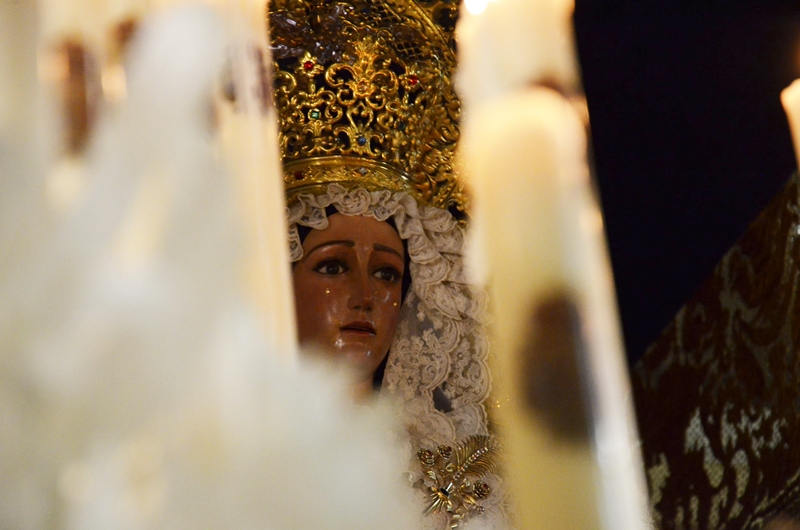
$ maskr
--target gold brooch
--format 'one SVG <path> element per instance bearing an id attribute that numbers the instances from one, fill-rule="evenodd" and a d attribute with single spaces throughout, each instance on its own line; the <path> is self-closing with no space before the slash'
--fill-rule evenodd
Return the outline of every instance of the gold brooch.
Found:
<path id="1" fill-rule="evenodd" d="M 446 445 L 439 446 L 435 452 L 428 449 L 421 449 L 417 454 L 426 477 L 421 479 L 414 485 L 427 493 L 430 499 L 430 504 L 423 514 L 446 512 L 450 518 L 450 527 L 455 528 L 469 516 L 483 514 L 484 508 L 478 502 L 492 494 L 490 486 L 482 480 L 489 474 L 496 472 L 500 464 L 500 448 L 494 437 L 485 435 L 473 435 L 454 448 Z"/>

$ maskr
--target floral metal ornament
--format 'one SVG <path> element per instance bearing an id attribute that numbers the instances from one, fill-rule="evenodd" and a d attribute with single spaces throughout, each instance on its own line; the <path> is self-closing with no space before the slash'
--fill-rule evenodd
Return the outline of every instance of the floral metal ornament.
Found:
<path id="1" fill-rule="evenodd" d="M 491 488 L 482 479 L 498 470 L 500 463 L 500 449 L 495 437 L 484 435 L 473 435 L 454 448 L 446 445 L 439 446 L 435 452 L 428 449 L 422 449 L 416 454 L 424 471 L 425 478 L 419 480 L 415 486 L 428 494 L 430 503 L 424 514 L 444 512 L 450 517 L 450 528 L 457 528 L 461 522 L 473 515 L 481 515 L 485 509 L 478 503 L 491 494 Z"/>

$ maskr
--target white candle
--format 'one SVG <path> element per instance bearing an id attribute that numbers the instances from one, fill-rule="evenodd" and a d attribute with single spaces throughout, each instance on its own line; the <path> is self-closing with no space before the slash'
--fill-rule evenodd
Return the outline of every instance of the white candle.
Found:
<path id="1" fill-rule="evenodd" d="M 566 266 L 565 231 L 575 231 L 575 226 L 564 226 L 558 216 L 566 178 L 582 178 L 574 172 L 565 175 L 562 168 L 580 155 L 582 146 L 576 145 L 568 131 L 577 129 L 573 119 L 564 121 L 561 117 L 571 118 L 558 96 L 540 89 L 531 93 L 510 97 L 486 109 L 487 113 L 469 119 L 475 128 L 464 132 L 461 148 L 476 197 L 476 224 L 482 224 L 491 280 L 490 285 L 494 311 L 492 337 L 498 396 L 501 402 L 498 417 L 507 453 L 509 479 L 518 502 L 518 525 L 522 528 L 600 528 L 598 507 L 594 493 L 598 471 L 594 463 L 589 443 L 565 444 L 549 436 L 547 427 L 523 407 L 525 390 L 516 375 L 525 370 L 519 355 L 531 320 L 532 304 L 539 298 L 559 290 L 574 290 L 575 279 Z"/>
<path id="2" fill-rule="evenodd" d="M 457 28 L 460 61 L 456 79 L 459 95 L 467 108 L 508 91 L 518 89 L 544 80 L 572 90 L 578 86 L 578 74 L 573 43 L 572 16 L 574 5 L 573 0 L 472 0 L 464 3 Z"/>
<path id="3" fill-rule="evenodd" d="M 0 161 L 6 160 L 6 156 L 13 157 L 23 146 L 19 145 L 24 141 L 33 143 L 33 127 L 36 121 L 38 88 L 37 83 L 36 54 L 37 20 L 36 5 L 32 2 L 9 2 L 5 1 L 0 3 L 0 146 Z"/>
<path id="4" fill-rule="evenodd" d="M 102 0 L 40 0 L 38 4 L 41 24 L 41 41 L 44 48 L 68 39 L 80 42 L 95 53 L 99 53 L 103 48 L 106 37 L 106 23 L 107 4 Z"/>
<path id="5" fill-rule="evenodd" d="M 500 429 L 508 450 L 508 473 L 518 505 L 519 528 L 644 528 L 647 520 L 646 501 L 627 380 L 614 301 L 612 279 L 604 245 L 602 217 L 592 195 L 587 163 L 584 124 L 570 102 L 551 89 L 533 88 L 499 98 L 472 113 L 462 139 L 463 164 L 476 192 L 476 220 L 483 232 L 494 312 L 493 348 L 496 358 Z M 545 309 L 556 298 L 575 309 L 585 347 L 563 353 L 562 358 L 547 358 L 555 329 L 538 329 L 535 323 L 551 325 L 554 313 Z M 590 421 L 590 436 L 570 436 L 557 426 L 570 411 L 546 410 L 558 406 L 564 395 L 585 390 Z M 556 392 L 531 400 L 547 377 L 566 373 L 583 374 L 583 378 L 555 381 Z M 556 346 L 563 346 L 565 337 L 556 335 Z"/>
<path id="6" fill-rule="evenodd" d="M 38 80 L 37 57 L 38 16 L 36 3 L 27 1 L 18 2 L 0 1 L 0 176 L 0 224 L 7 227 L 0 235 L 0 254 L 5 254 L 0 267 L 8 271 L 12 262 L 24 258 L 26 250 L 36 247 L 36 229 L 47 226 L 42 220 L 41 204 L 34 200 L 42 190 L 46 160 L 50 158 L 49 146 L 53 141 L 54 131 L 44 126 L 42 92 Z M 21 226 L 25 231 L 25 237 L 19 237 Z"/>
<path id="7" fill-rule="evenodd" d="M 573 0 L 472 0 L 466 3 L 458 27 L 460 58 L 457 85 L 464 107 L 460 165 L 473 184 L 476 207 L 472 251 L 471 262 L 488 281 L 494 307 L 493 348 L 496 358 L 497 393 L 501 433 L 508 448 L 509 476 L 518 504 L 519 528 L 644 528 L 647 523 L 647 498 L 635 427 L 600 211 L 593 196 L 587 162 L 584 122 L 573 105 L 557 92 L 532 85 L 554 85 L 571 94 L 580 94 L 572 31 Z M 569 435 L 569 423 L 558 424 L 566 416 L 582 416 L 580 409 L 560 413 L 547 407 L 570 406 L 563 387 L 578 395 L 584 388 L 590 414 L 591 438 Z M 557 335 L 558 319 L 569 319 L 570 305 L 580 323 L 580 333 L 570 333 L 567 321 Z M 553 395 L 538 395 L 547 385 L 546 374 L 557 379 Z M 564 348 L 578 336 L 583 338 L 583 347 Z"/>
<path id="8" fill-rule="evenodd" d="M 266 8 L 264 0 L 244 0 L 230 3 L 226 12 L 230 35 L 237 36 L 230 47 L 233 75 L 237 98 L 235 104 L 226 101 L 219 104 L 219 116 L 225 157 L 238 185 L 240 201 L 247 219 L 249 242 L 249 254 L 247 276 L 253 295 L 260 310 L 266 333 L 274 342 L 276 350 L 292 360 L 297 354 L 295 314 L 290 271 L 283 182 L 278 143 L 277 113 L 272 105 L 259 90 L 272 80 L 263 78 L 269 59 L 264 15 Z"/>
<path id="9" fill-rule="evenodd" d="M 117 24 L 123 21 L 131 19 L 141 19 L 151 8 L 152 2 L 149 0 L 106 0 L 107 10 L 107 15 L 109 22 L 109 26 L 112 28 Z"/>
<path id="10" fill-rule="evenodd" d="M 781 96 L 781 101 L 788 118 L 792 136 L 796 158 L 800 162 L 800 80 L 795 80 L 791 85 L 782 91 Z"/>

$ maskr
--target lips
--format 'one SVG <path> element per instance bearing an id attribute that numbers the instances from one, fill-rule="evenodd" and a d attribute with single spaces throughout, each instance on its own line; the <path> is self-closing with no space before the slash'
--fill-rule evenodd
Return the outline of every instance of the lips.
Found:
<path id="1" fill-rule="evenodd" d="M 366 335 L 375 336 L 376 332 L 374 326 L 370 322 L 362 321 L 355 321 L 347 324 L 341 327 L 340 330 L 343 332 L 354 333 Z"/>

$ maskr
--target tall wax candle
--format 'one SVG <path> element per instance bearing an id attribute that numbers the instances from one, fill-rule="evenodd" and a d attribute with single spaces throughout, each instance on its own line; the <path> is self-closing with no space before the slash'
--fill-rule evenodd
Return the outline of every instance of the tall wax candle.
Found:
<path id="1" fill-rule="evenodd" d="M 571 90 L 579 86 L 579 77 L 575 57 L 572 26 L 573 0 L 467 0 L 460 12 L 457 33 L 459 48 L 459 67 L 457 73 L 457 85 L 460 98 L 467 109 L 488 99 L 501 95 L 506 91 L 528 86 L 532 82 L 546 82 Z M 470 119 L 467 111 L 464 118 Z"/>
<path id="2" fill-rule="evenodd" d="M 39 0 L 40 32 L 42 43 L 45 47 L 67 39 L 79 41 L 95 52 L 103 47 L 106 37 L 106 20 L 108 4 L 105 0 Z"/>
<path id="3" fill-rule="evenodd" d="M 519 528 L 591 528 L 626 529 L 643 528 L 647 526 L 646 499 L 614 301 L 612 280 L 604 245 L 602 218 L 592 193 L 587 163 L 584 124 L 570 102 L 550 88 L 529 88 L 475 107 L 462 137 L 462 163 L 475 191 L 476 221 L 482 233 L 485 256 L 494 313 L 492 335 L 498 393 L 498 423 L 507 448 L 508 474 L 516 498 Z"/>
<path id="4" fill-rule="evenodd" d="M 267 6 L 263 0 L 241 0 L 218 5 L 227 20 L 231 42 L 229 58 L 232 84 L 235 88 L 235 102 L 222 102 L 219 106 L 219 121 L 224 155 L 238 185 L 240 203 L 246 216 L 249 256 L 246 275 L 251 291 L 260 310 L 266 334 L 272 340 L 276 350 L 289 359 L 294 359 L 297 352 L 295 314 L 290 271 L 282 173 L 278 143 L 277 114 L 268 91 L 272 81 L 268 77 L 269 56 L 264 15 Z"/>
<path id="5" fill-rule="evenodd" d="M 796 159 L 800 162 L 800 79 L 794 81 L 791 85 L 782 91 L 781 96 L 781 101 L 788 118 L 792 136 Z"/>
<path id="6" fill-rule="evenodd" d="M 0 223 L 5 229 L 0 232 L 0 269 L 7 270 L 7 259 L 23 254 L 17 249 L 13 250 L 5 245 L 13 243 L 27 246 L 31 242 L 29 237 L 18 237 L 18 230 L 21 224 L 16 215 L 27 208 L 26 220 L 38 219 L 37 205 L 22 201 L 19 197 L 34 197 L 42 183 L 44 165 L 42 161 L 47 154 L 43 146 L 51 140 L 42 126 L 42 94 L 37 76 L 37 46 L 38 20 L 37 5 L 33 2 L 17 2 L 1 1 L 0 6 L 0 176 Z M 26 203 L 25 207 L 20 206 L 21 201 Z"/>
<path id="7" fill-rule="evenodd" d="M 1 2 L 0 7 L 0 147 L 0 162 L 4 163 L 20 157 L 16 156 L 34 143 L 34 129 L 38 112 L 37 105 L 38 89 L 36 63 L 37 14 L 35 2 Z M 1 174 L 8 175 L 13 174 L 7 166 Z M 26 160 L 24 155 L 19 162 Z"/>
<path id="8" fill-rule="evenodd" d="M 642 528 L 648 525 L 647 500 L 609 267 L 603 235 L 602 218 L 593 195 L 586 160 L 586 138 L 583 124 L 572 104 L 556 92 L 531 86 L 556 86 L 577 97 L 580 87 L 572 30 L 573 0 L 472 0 L 465 3 L 458 26 L 460 61 L 456 84 L 464 105 L 460 165 L 474 186 L 476 207 L 470 262 L 477 278 L 488 279 L 494 303 L 493 349 L 497 365 L 498 416 L 508 450 L 510 480 L 518 503 L 520 528 Z"/>

